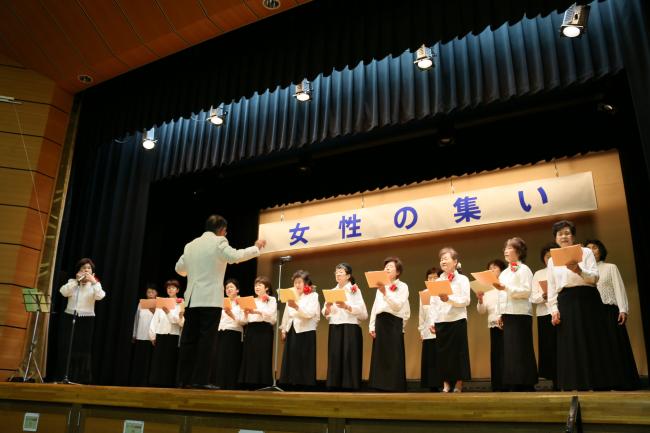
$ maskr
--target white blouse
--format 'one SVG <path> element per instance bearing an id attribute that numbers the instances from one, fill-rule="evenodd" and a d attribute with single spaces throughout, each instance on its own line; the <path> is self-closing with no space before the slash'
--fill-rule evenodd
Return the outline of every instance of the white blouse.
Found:
<path id="1" fill-rule="evenodd" d="M 505 314 L 520 315 L 532 315 L 532 306 L 530 301 L 531 289 L 533 274 L 529 267 L 520 261 L 516 263 L 518 267 L 514 272 L 510 263 L 505 270 L 500 273 L 499 280 L 505 287 L 505 291 L 507 295 L 506 302 L 503 310 L 499 311 L 501 315 Z"/>
<path id="2" fill-rule="evenodd" d="M 285 308 L 281 324 L 281 329 L 287 334 L 293 325 L 296 333 L 300 333 L 310 331 L 315 331 L 320 319 L 320 306 L 317 292 L 312 292 L 308 294 L 300 294 L 296 302 L 299 308 L 297 310 L 287 305 Z"/>
<path id="3" fill-rule="evenodd" d="M 484 293 L 483 299 L 483 303 L 477 303 L 477 310 L 479 314 L 488 314 L 487 321 L 488 319 L 488 328 L 499 327 L 497 322 L 500 316 L 500 311 L 504 311 L 507 298 L 507 293 L 501 290 L 493 289 Z"/>
<path id="4" fill-rule="evenodd" d="M 106 294 L 103 290 L 99 281 L 93 284 L 87 282 L 82 285 L 75 279 L 69 279 L 67 283 L 60 288 L 60 292 L 64 297 L 68 298 L 65 313 L 73 315 L 76 310 L 78 316 L 85 317 L 91 317 L 95 316 L 94 308 L 95 302 L 104 298 Z"/>
<path id="5" fill-rule="evenodd" d="M 221 315 L 220 321 L 218 327 L 218 331 L 229 330 L 235 331 L 243 333 L 243 327 L 246 323 L 243 312 L 239 306 L 236 302 L 231 300 L 231 306 L 232 304 L 231 312 L 235 318 L 234 320 L 227 314 L 225 310 L 222 310 Z"/>
<path id="6" fill-rule="evenodd" d="M 535 305 L 536 309 L 536 316 L 539 317 L 545 316 L 550 314 L 550 310 L 546 301 L 543 296 L 544 293 L 540 285 L 539 281 L 547 281 L 547 268 L 543 268 L 535 272 L 533 276 L 532 285 L 532 290 L 530 298 L 531 303 Z"/>
<path id="7" fill-rule="evenodd" d="M 397 278 L 393 283 L 385 286 L 385 294 L 383 294 L 377 288 L 375 299 L 371 311 L 369 326 L 369 331 L 374 333 L 376 319 L 377 315 L 386 312 L 402 319 L 403 321 L 403 332 L 410 315 L 410 305 L 408 300 L 409 294 L 408 285 Z M 394 283 L 397 287 L 395 291 L 389 289 Z"/>
<path id="8" fill-rule="evenodd" d="M 136 314 L 134 323 L 133 336 L 136 340 L 142 340 L 149 341 L 149 327 L 154 315 L 149 309 L 142 309 L 138 308 Z"/>
<path id="9" fill-rule="evenodd" d="M 419 305 L 419 311 L 418 330 L 422 339 L 422 340 L 435 339 L 437 334 L 431 332 L 430 328 L 435 325 L 438 313 L 436 305 L 431 302 L 431 296 L 429 300 L 429 305 L 423 305 L 421 298 Z"/>
<path id="10" fill-rule="evenodd" d="M 547 281 L 548 287 L 548 304 L 551 309 L 551 313 L 559 311 L 557 305 L 557 297 L 564 287 L 589 286 L 596 286 L 599 276 L 597 264 L 593 253 L 590 249 L 582 247 L 582 260 L 578 265 L 581 272 L 578 274 L 570 270 L 565 266 L 554 266 L 552 257 L 550 258 L 547 265 L 549 277 Z"/>
<path id="11" fill-rule="evenodd" d="M 623 281 L 618 267 L 614 264 L 601 261 L 597 263 L 599 275 L 599 279 L 597 283 L 597 288 L 600 294 L 602 302 L 607 305 L 615 305 L 619 307 L 619 312 L 626 313 L 628 312 L 628 301 Z"/>
<path id="12" fill-rule="evenodd" d="M 470 303 L 470 285 L 467 277 L 454 270 L 454 279 L 450 282 L 452 290 L 452 295 L 449 295 L 447 302 L 442 302 L 438 296 L 431 297 L 431 302 L 436 304 L 438 313 L 436 323 L 452 322 L 463 319 L 467 319 L 467 313 L 466 308 Z M 436 281 L 441 281 L 448 280 L 448 275 L 445 271 Z"/>
<path id="13" fill-rule="evenodd" d="M 339 308 L 334 303 L 330 308 L 330 314 L 326 316 L 326 306 L 323 306 L 322 313 L 329 321 L 330 325 L 343 324 L 350 324 L 359 325 L 359 322 L 367 319 L 368 317 L 367 309 L 360 290 L 357 286 L 353 294 L 351 290 L 352 284 L 348 282 L 343 288 L 346 293 L 346 303 L 350 306 L 351 311 Z M 334 289 L 338 289 L 337 285 Z"/>
<path id="14" fill-rule="evenodd" d="M 266 322 L 275 325 L 277 318 L 277 302 L 275 297 L 269 296 L 268 301 L 264 301 L 257 297 L 254 299 L 256 306 L 256 310 L 263 314 L 251 313 L 253 314 L 244 315 L 243 321 L 247 323 Z"/>
<path id="15" fill-rule="evenodd" d="M 156 339 L 156 334 L 165 335 L 169 334 L 172 335 L 180 335 L 182 327 L 184 323 L 184 317 L 180 319 L 180 307 L 177 303 L 172 311 L 171 309 L 168 314 L 161 308 L 156 309 L 150 324 L 149 331 L 149 339 L 153 341 Z"/>

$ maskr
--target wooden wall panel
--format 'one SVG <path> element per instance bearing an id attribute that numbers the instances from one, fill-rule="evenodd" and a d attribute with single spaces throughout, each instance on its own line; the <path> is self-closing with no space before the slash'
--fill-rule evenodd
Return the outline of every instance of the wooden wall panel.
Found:
<path id="1" fill-rule="evenodd" d="M 49 111 L 46 125 L 43 136 L 50 139 L 56 143 L 60 144 L 64 144 L 69 118 L 69 113 L 63 111 L 52 107 Z"/>
<path id="2" fill-rule="evenodd" d="M 41 144 L 41 151 L 37 161 L 36 169 L 37 171 L 54 179 L 57 174 L 60 162 L 62 147 L 58 144 L 46 138 L 43 138 Z"/>
<path id="3" fill-rule="evenodd" d="M 2 143 L 2 152 L 0 152 L 0 167 L 7 168 L 13 168 L 25 170 L 35 170 L 49 177 L 55 178 L 58 168 L 61 150 L 60 145 L 46 138 L 30 136 L 22 136 L 10 133 L 0 132 L 0 143 Z"/>
<path id="4" fill-rule="evenodd" d="M 15 284 L 24 287 L 34 287 L 36 281 L 40 256 L 40 251 L 16 245 L 0 244 L 0 283 Z"/>
<path id="5" fill-rule="evenodd" d="M 46 227 L 47 221 L 46 215 L 41 213 L 42 219 L 39 219 L 39 213 L 32 209 L 24 207 L 14 206 L 6 206 L 0 205 L 0 219 L 3 223 L 0 226 L 0 244 L 4 243 L 24 246 L 36 250 L 40 250 L 43 242 L 43 233 Z"/>
<path id="6" fill-rule="evenodd" d="M 31 70 L 19 68 L 5 68 L 0 76 L 0 94 L 10 96 L 20 100 L 49 104 L 55 85 L 51 80 Z"/>
<path id="7" fill-rule="evenodd" d="M 36 103 L 25 102 L 21 105 L 7 104 L 0 104 L 0 131 L 21 134 L 46 137 L 57 143 L 62 144 L 65 137 L 65 129 L 67 126 L 67 114 L 48 105 Z M 53 122 L 52 126 L 49 122 Z"/>
<path id="8" fill-rule="evenodd" d="M 5 284 L 0 284 L 0 297 L 3 301 L 0 304 L 0 317 L 2 320 L 0 326 L 5 325 L 20 328 L 26 328 L 28 319 L 28 315 L 24 310 L 22 298 L 22 287 Z"/>
<path id="9" fill-rule="evenodd" d="M 51 105 L 60 109 L 64 112 L 69 114 L 71 112 L 74 99 L 73 95 L 58 86 L 54 88 L 52 95 Z"/>
<path id="10" fill-rule="evenodd" d="M 21 362 L 23 353 L 23 346 L 26 333 L 26 329 L 17 328 L 8 326 L 0 325 L 0 341 L 2 341 L 3 350 L 0 353 L 0 370 L 6 371 L 9 370 L 15 370 Z"/>
<path id="11" fill-rule="evenodd" d="M 89 417 L 84 420 L 84 432 L 101 433 L 111 433 L 123 431 L 123 428 L 125 419 L 133 419 L 134 415 L 129 411 L 120 415 L 116 410 L 116 418 Z M 148 433 L 180 433 L 182 430 L 182 425 L 180 422 L 176 424 L 170 424 L 165 421 L 157 421 L 152 419 L 145 421 L 145 431 Z M 142 412 L 141 414 L 135 415 L 135 419 L 142 420 L 138 415 L 143 416 Z"/>
<path id="12" fill-rule="evenodd" d="M 0 423 L 3 432 L 22 432 L 24 416 L 26 412 L 35 413 L 39 413 L 38 430 L 39 433 L 65 433 L 69 431 L 67 427 L 69 407 L 63 406 L 57 406 L 41 403 L 13 402 L 0 402 Z"/>
<path id="13" fill-rule="evenodd" d="M 10 205 L 25 206 L 34 209 L 40 209 L 40 211 L 47 214 L 49 211 L 52 194 L 53 184 L 53 179 L 36 172 L 32 172 L 34 176 L 33 182 L 29 171 L 24 170 L 20 170 L 0 168 L 0 195 L 0 205 Z M 34 191 L 34 183 L 36 186 L 36 194 Z"/>
<path id="14" fill-rule="evenodd" d="M 29 327 L 28 314 L 24 312 L 21 289 L 25 287 L 37 287 L 45 231 L 49 222 L 48 217 L 52 204 L 53 190 L 56 183 L 73 97 L 56 86 L 54 82 L 28 69 L 0 64 L 0 94 L 12 96 L 23 104 L 0 104 L 0 222 L 0 325 L 0 339 L 2 346 L 0 353 L 0 380 L 6 379 L 19 365 L 22 359 Z M 40 283 L 39 288 L 48 287 L 47 283 Z"/>

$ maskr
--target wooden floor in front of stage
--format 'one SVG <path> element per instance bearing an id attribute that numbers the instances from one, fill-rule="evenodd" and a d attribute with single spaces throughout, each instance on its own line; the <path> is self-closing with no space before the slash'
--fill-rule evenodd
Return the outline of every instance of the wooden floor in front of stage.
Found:
<path id="1" fill-rule="evenodd" d="M 2 428 L 14 423 L 12 416 L 28 411 L 36 411 L 45 415 L 59 416 L 61 423 L 65 420 L 66 430 L 51 429 L 47 431 L 120 431 L 124 419 L 145 419 L 149 426 L 148 431 L 202 431 L 201 425 L 209 431 L 237 431 L 244 428 L 270 431 L 268 426 L 273 425 L 273 431 L 337 431 L 337 426 L 344 432 L 383 431 L 384 427 L 402 425 L 398 431 L 421 431 L 406 428 L 421 424 L 431 426 L 438 422 L 448 426 L 447 431 L 467 431 L 467 424 L 477 426 L 469 431 L 488 431 L 485 426 L 499 424 L 517 426 L 545 425 L 548 431 L 564 431 L 556 427 L 565 425 L 573 395 L 579 396 L 583 422 L 602 432 L 596 426 L 629 426 L 619 431 L 650 431 L 650 391 L 624 392 L 589 392 L 471 393 L 358 393 L 310 392 L 221 391 L 44 384 L 0 383 L 0 431 L 13 431 Z M 191 429 L 187 430 L 187 417 L 194 418 Z M 233 420 L 240 420 L 241 427 L 231 426 Z M 76 418 L 78 428 L 70 430 Z M 296 428 L 291 427 L 296 420 L 300 421 Z M 455 422 L 460 430 L 452 429 Z M 532 428 L 523 431 L 539 431 Z"/>

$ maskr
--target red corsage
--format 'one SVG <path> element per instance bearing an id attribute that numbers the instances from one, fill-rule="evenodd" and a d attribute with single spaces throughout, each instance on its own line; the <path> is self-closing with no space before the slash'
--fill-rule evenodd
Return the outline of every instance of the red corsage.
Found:
<path id="1" fill-rule="evenodd" d="M 394 292 L 397 290 L 397 286 L 396 284 L 392 284 L 389 289 Z"/>
<path id="2" fill-rule="evenodd" d="M 176 303 L 179 304 L 183 303 L 184 299 L 182 298 L 176 298 Z"/>
<path id="3" fill-rule="evenodd" d="M 305 285 L 303 289 L 303 294 L 307 295 L 311 293 L 312 291 L 312 287 L 309 285 Z"/>
<path id="4" fill-rule="evenodd" d="M 268 302 L 270 298 L 269 297 L 266 293 L 259 298 L 264 302 Z"/>
<path id="5" fill-rule="evenodd" d="M 517 271 L 519 268 L 519 264 L 517 262 L 514 262 L 510 263 L 510 269 L 513 273 Z"/>
<path id="6" fill-rule="evenodd" d="M 448 273 L 447 277 L 449 282 L 451 283 L 454 279 L 455 277 L 455 273 Z"/>
<path id="7" fill-rule="evenodd" d="M 354 294 L 357 292 L 358 288 L 356 284 L 355 284 L 350 287 L 350 291 L 353 295 Z"/>

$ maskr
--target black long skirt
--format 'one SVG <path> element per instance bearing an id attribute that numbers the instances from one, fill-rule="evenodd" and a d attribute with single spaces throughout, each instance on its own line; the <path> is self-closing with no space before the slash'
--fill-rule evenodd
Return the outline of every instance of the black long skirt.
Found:
<path id="1" fill-rule="evenodd" d="M 329 326 L 328 345 L 328 355 L 327 388 L 333 388 L 358 390 L 361 384 L 362 364 L 363 347 L 362 334 L 360 326 L 353 324 L 334 324 Z"/>
<path id="2" fill-rule="evenodd" d="M 242 333 L 234 330 L 222 330 L 217 333 L 216 345 L 213 352 L 213 359 L 210 382 L 224 389 L 236 389 L 238 382 L 238 377 L 242 356 Z"/>
<path id="3" fill-rule="evenodd" d="M 92 383 L 92 360 L 91 356 L 94 325 L 94 316 L 77 316 L 73 335 L 68 379 L 73 382 L 84 384 L 88 384 Z M 61 316 L 61 325 L 58 340 L 57 367 L 57 375 L 59 379 L 65 378 L 68 352 L 72 330 L 73 315 L 64 312 Z"/>
<path id="4" fill-rule="evenodd" d="M 503 325 L 503 346 L 504 350 L 503 373 L 503 380 L 504 386 L 511 390 L 533 390 L 534 385 L 538 382 L 538 375 L 534 350 L 532 324 L 532 316 L 527 315 L 506 314 L 502 315 Z"/>
<path id="5" fill-rule="evenodd" d="M 239 383 L 248 388 L 262 387 L 272 385 L 273 383 L 273 354 L 274 326 L 267 322 L 252 322 L 245 327 L 242 351 L 242 359 L 239 374 Z"/>
<path id="6" fill-rule="evenodd" d="M 406 392 L 405 357 L 405 350 L 403 330 L 403 319 L 395 316 L 389 313 L 381 313 L 376 317 L 375 326 L 376 337 L 373 341 L 368 387 L 379 390 L 398 392 Z"/>
<path id="7" fill-rule="evenodd" d="M 557 385 L 559 389 L 568 391 L 579 390 L 607 390 L 614 389 L 617 384 L 617 377 L 616 366 L 609 354 L 610 348 L 604 347 L 607 333 L 607 317 L 597 289 L 591 286 L 565 287 L 558 295 L 558 306 L 561 322 L 557 327 Z"/>
<path id="8" fill-rule="evenodd" d="M 551 314 L 537 317 L 538 333 L 538 370 L 539 376 L 552 381 L 555 390 L 557 379 L 557 340 L 556 327 L 551 324 L 552 317 Z"/>
<path id="9" fill-rule="evenodd" d="M 149 378 L 149 385 L 151 386 L 172 388 L 176 386 L 177 380 L 179 349 L 179 336 L 171 334 L 156 334 L 156 340 L 152 355 L 151 366 Z"/>
<path id="10" fill-rule="evenodd" d="M 296 333 L 293 324 L 288 333 L 284 344 L 280 383 L 293 386 L 316 386 L 316 330 Z"/>
<path id="11" fill-rule="evenodd" d="M 437 349 L 437 362 L 439 374 L 441 381 L 448 381 L 452 387 L 457 380 L 471 380 L 471 374 L 467 333 L 467 319 L 461 319 L 453 322 L 444 322 L 436 323 Z"/>
<path id="12" fill-rule="evenodd" d="M 606 311 L 608 330 L 608 340 L 607 347 L 612 349 L 607 351 L 614 359 L 619 376 L 618 380 L 617 389 L 630 390 L 638 389 L 640 386 L 640 381 L 638 372 L 626 327 L 625 325 L 618 325 L 618 319 L 619 311 L 617 306 L 613 305 L 604 305 Z"/>
<path id="13" fill-rule="evenodd" d="M 150 340 L 136 340 L 133 344 L 133 348 L 131 366 L 129 378 L 129 386 L 139 386 L 144 387 L 149 385 L 150 366 L 154 347 Z"/>
<path id="14" fill-rule="evenodd" d="M 433 390 L 438 389 L 441 382 L 438 376 L 437 365 L 436 338 L 422 340 L 421 369 L 421 387 Z"/>
<path id="15" fill-rule="evenodd" d="M 503 382 L 504 354 L 503 331 L 497 327 L 492 327 L 490 330 L 490 349 L 491 371 L 491 384 L 492 390 L 497 392 L 506 390 Z"/>

